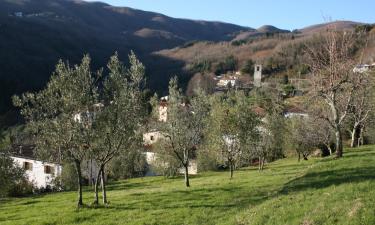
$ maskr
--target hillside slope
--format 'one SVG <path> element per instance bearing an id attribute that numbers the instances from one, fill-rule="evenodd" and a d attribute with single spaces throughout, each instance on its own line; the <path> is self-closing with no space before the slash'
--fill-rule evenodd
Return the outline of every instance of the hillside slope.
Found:
<path id="1" fill-rule="evenodd" d="M 312 159 L 298 163 L 296 159 L 288 159 L 280 160 L 266 166 L 265 171 L 260 173 L 254 168 L 243 169 L 235 172 L 233 180 L 229 180 L 229 172 L 214 172 L 204 173 L 191 179 L 191 188 L 185 188 L 183 184 L 183 178 L 167 179 L 160 177 L 152 177 L 133 179 L 112 183 L 109 187 L 108 195 L 110 203 L 109 207 L 93 209 L 89 207 L 76 211 L 75 204 L 76 192 L 61 193 L 25 198 L 0 200 L 0 221 L 1 225 L 24 224 L 155 224 L 202 224 L 206 225 L 227 224 L 287 224 L 291 225 L 308 224 L 375 224 L 375 146 L 367 146 L 345 153 L 344 158 L 336 160 L 332 158 Z M 93 200 L 92 192 L 86 191 L 83 196 L 87 203 Z"/>
<path id="2" fill-rule="evenodd" d="M 93 59 L 94 68 L 105 66 L 110 55 L 117 51 L 124 62 L 130 50 L 134 50 L 148 68 L 149 80 L 148 85 L 154 89 L 165 90 L 170 76 L 179 72 L 179 62 L 160 57 L 150 56 L 151 52 L 180 45 L 188 41 L 195 40 L 223 41 L 232 39 L 234 34 L 249 28 L 226 23 L 199 21 L 172 18 L 158 13 L 149 12 L 123 7 L 114 7 L 107 4 L 96 2 L 86 2 L 78 0 L 2 0 L 0 6 L 0 114 L 10 103 L 10 95 L 39 88 L 45 85 L 59 58 L 72 62 L 77 64 L 84 54 L 89 53 Z M 176 66 L 170 69 L 171 64 Z"/>

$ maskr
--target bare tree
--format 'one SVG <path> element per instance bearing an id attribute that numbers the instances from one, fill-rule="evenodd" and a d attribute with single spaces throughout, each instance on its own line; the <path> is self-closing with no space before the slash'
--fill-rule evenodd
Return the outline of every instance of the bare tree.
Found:
<path id="1" fill-rule="evenodd" d="M 354 33 L 348 31 L 342 32 L 333 29 L 329 29 L 328 32 L 320 36 L 322 42 L 315 44 L 308 44 L 306 47 L 312 71 L 312 79 L 314 87 L 314 95 L 325 103 L 329 108 L 329 116 L 321 115 L 332 126 L 335 131 L 336 143 L 336 157 L 342 157 L 343 153 L 342 128 L 343 121 L 348 115 L 353 94 L 354 88 L 352 81 L 353 70 L 355 63 L 353 58 L 353 54 L 355 46 L 355 38 Z"/>
<path id="2" fill-rule="evenodd" d="M 353 94 L 353 99 L 350 105 L 350 116 L 352 120 L 352 126 L 350 131 L 351 135 L 351 146 L 352 148 L 360 144 L 360 137 L 364 131 L 364 128 L 369 119 L 370 115 L 374 108 L 372 100 L 373 96 L 373 84 L 374 84 L 372 76 L 368 71 L 363 73 L 357 73 L 354 79 L 355 90 L 356 90 Z"/>

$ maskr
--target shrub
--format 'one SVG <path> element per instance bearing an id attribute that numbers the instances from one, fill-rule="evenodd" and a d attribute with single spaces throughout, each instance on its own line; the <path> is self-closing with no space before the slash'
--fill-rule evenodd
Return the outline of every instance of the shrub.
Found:
<path id="1" fill-rule="evenodd" d="M 22 179 L 16 182 L 11 185 L 9 190 L 8 191 L 8 196 L 13 197 L 22 197 L 30 195 L 38 191 L 34 184 L 34 183 L 28 181 L 26 177 L 23 177 Z"/>
<path id="2" fill-rule="evenodd" d="M 215 74 L 218 75 L 225 73 L 229 71 L 233 71 L 236 70 L 237 64 L 237 59 L 232 55 L 225 58 L 224 61 L 218 63 L 215 68 Z"/>
<path id="3" fill-rule="evenodd" d="M 218 170 L 218 164 L 216 155 L 211 151 L 207 151 L 204 150 L 200 151 L 199 151 L 197 155 L 197 162 L 198 170 L 201 171 L 209 171 Z"/>
<path id="4" fill-rule="evenodd" d="M 13 159 L 8 156 L 5 152 L 0 152 L 0 197 L 10 196 L 15 196 L 27 194 L 30 192 L 29 188 L 29 184 L 27 184 L 27 178 L 24 170 L 15 165 Z M 32 188 L 31 191 L 32 193 Z"/>
<path id="5" fill-rule="evenodd" d="M 247 60 L 241 69 L 241 73 L 246 74 L 252 74 L 254 71 L 254 62 L 250 59 L 251 60 Z"/>
<path id="6" fill-rule="evenodd" d="M 61 171 L 61 176 L 55 178 L 53 182 L 54 188 L 58 189 L 59 190 L 67 190 L 65 191 L 75 190 L 77 189 L 78 183 L 77 179 L 76 172 L 74 165 L 70 163 L 65 163 L 63 166 L 62 173 Z"/>
<path id="7" fill-rule="evenodd" d="M 284 84 L 283 91 L 286 96 L 292 96 L 294 92 L 295 88 L 294 86 L 290 84 L 286 84 L 285 86 Z"/>
<path id="8" fill-rule="evenodd" d="M 130 151 L 126 153 L 128 154 L 121 155 L 112 160 L 108 167 L 108 176 L 109 176 L 113 179 L 117 180 L 118 179 L 125 179 L 143 176 L 145 173 L 147 164 L 145 156 L 139 151 L 133 150 L 135 151 Z"/>

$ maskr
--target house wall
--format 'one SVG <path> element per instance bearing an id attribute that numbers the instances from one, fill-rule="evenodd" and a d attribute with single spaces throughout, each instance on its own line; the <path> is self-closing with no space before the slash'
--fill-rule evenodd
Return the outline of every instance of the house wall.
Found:
<path id="1" fill-rule="evenodd" d="M 62 167 L 61 165 L 52 163 L 48 163 L 36 160 L 28 159 L 17 157 L 11 157 L 14 161 L 19 167 L 23 168 L 24 164 L 24 162 L 27 162 L 32 164 L 32 166 L 31 170 L 26 170 L 26 173 L 30 182 L 32 182 L 39 188 L 44 188 L 48 186 L 46 185 L 51 185 L 52 180 L 56 177 L 61 175 Z M 45 166 L 49 166 L 53 168 L 53 173 L 51 174 L 46 174 L 45 171 Z"/>
<path id="2" fill-rule="evenodd" d="M 306 113 L 300 113 L 288 112 L 284 114 L 285 118 L 293 118 L 297 117 L 302 118 L 306 118 L 310 116 Z"/>
<path id="3" fill-rule="evenodd" d="M 164 122 L 168 121 L 167 120 L 167 106 L 165 105 L 160 105 L 159 108 L 159 121 Z"/>

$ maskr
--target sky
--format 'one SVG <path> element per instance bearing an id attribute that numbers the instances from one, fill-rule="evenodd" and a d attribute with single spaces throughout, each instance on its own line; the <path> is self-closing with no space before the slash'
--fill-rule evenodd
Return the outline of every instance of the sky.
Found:
<path id="1" fill-rule="evenodd" d="M 257 28 L 263 25 L 273 25 L 280 28 L 292 30 L 305 27 L 310 25 L 337 20 L 347 20 L 370 23 L 375 23 L 375 0 L 99 0 L 115 6 L 125 6 L 133 8 L 161 13 L 172 17 L 225 22 L 232 23 L 253 28 Z"/>

